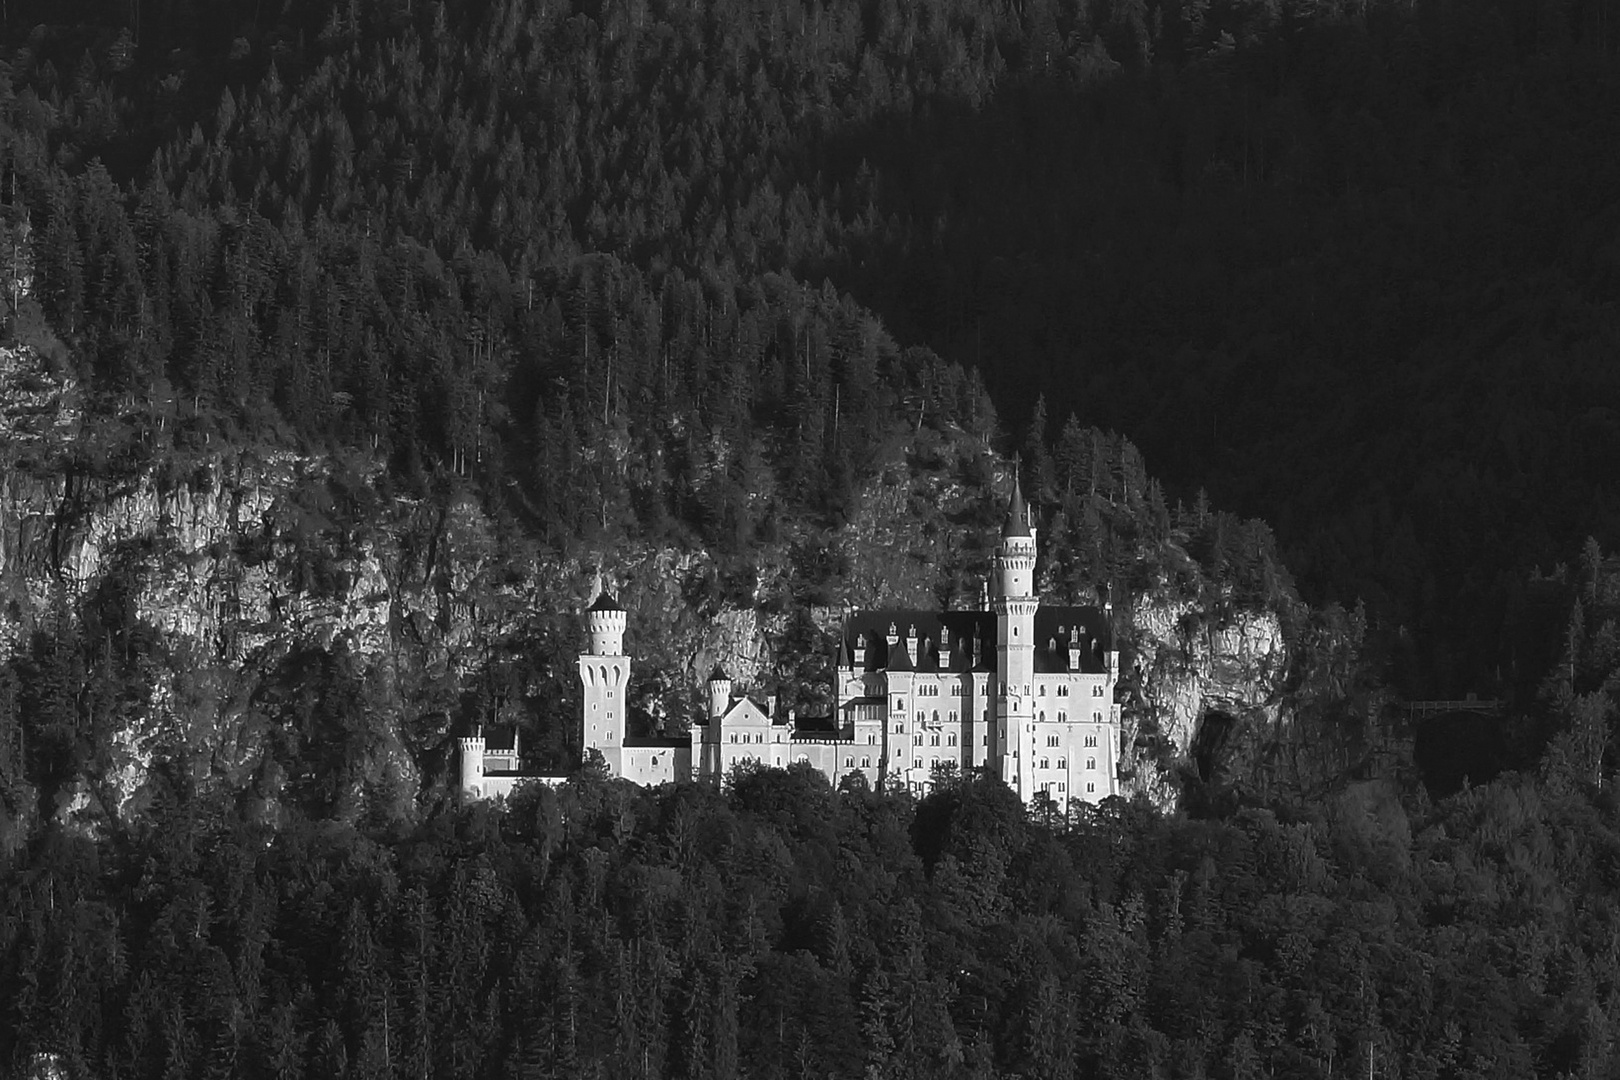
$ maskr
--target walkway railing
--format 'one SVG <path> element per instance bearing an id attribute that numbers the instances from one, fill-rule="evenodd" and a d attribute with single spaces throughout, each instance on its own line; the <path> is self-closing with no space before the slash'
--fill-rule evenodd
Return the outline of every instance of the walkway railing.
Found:
<path id="1" fill-rule="evenodd" d="M 1416 720 L 1439 714 L 1462 712 L 1484 715 L 1499 715 L 1506 709 L 1506 702 L 1498 699 L 1482 699 L 1470 697 L 1458 700 L 1432 700 L 1406 702 L 1406 708 L 1409 716 Z"/>

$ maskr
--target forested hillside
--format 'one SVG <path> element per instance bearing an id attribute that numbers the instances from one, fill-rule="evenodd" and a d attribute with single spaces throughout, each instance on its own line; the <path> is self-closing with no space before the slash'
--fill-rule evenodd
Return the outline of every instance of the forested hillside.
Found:
<path id="1" fill-rule="evenodd" d="M 1068 823 L 1029 821 L 1013 794 L 994 781 L 964 782 L 921 801 L 854 790 L 835 796 L 816 773 L 741 775 L 727 794 L 691 787 L 650 792 L 587 778 L 559 790 L 530 791 L 503 813 L 481 807 L 381 843 L 337 824 L 266 833 L 240 820 L 209 818 L 178 798 L 157 827 L 114 850 L 59 836 L 0 884 L 0 1056 L 18 1066 L 48 1052 L 68 1076 L 263 1077 L 953 1077 L 1336 1076 L 1607 1077 L 1616 1070 L 1615 835 L 1611 797 L 1592 801 L 1564 776 L 1502 779 L 1435 808 L 1406 809 L 1380 784 L 1354 786 L 1322 805 L 1249 809 L 1223 820 L 1169 819 L 1117 802 Z"/>
<path id="2" fill-rule="evenodd" d="M 1518 660 L 1510 614 L 1527 570 L 1616 527 L 1614 443 L 1613 282 L 1617 13 L 1612 2 L 1460 4 L 1148 2 L 717 4 L 585 3 L 175 3 L 10 4 L 3 21 L 11 53 L 6 197 L 33 225 L 46 313 L 101 389 L 147 409 L 207 404 L 203 425 L 289 425 L 316 441 L 375 442 L 405 468 L 480 470 L 562 539 L 631 511 L 653 529 L 699 519 L 712 537 L 754 526 L 744 498 L 764 459 L 793 488 L 836 507 L 880 417 L 945 411 L 987 430 L 983 384 L 1021 428 L 1044 387 L 1054 439 L 1065 417 L 1129 432 L 1187 502 L 1203 486 L 1222 504 L 1271 519 L 1310 600 L 1367 601 L 1374 644 L 1412 695 L 1494 689 Z M 901 384 L 874 376 L 877 333 L 819 290 L 824 278 L 884 320 L 900 347 L 925 346 L 973 374 L 946 376 L 921 359 Z M 572 467 L 568 448 L 601 442 L 636 450 L 644 471 L 630 479 Z"/>
<path id="3" fill-rule="evenodd" d="M 1092 2 L 788 3 L 10 0 L 0 6 L 0 290 L 7 339 L 0 355 L 0 641 L 0 1070 L 58 1067 L 70 1077 L 871 1076 L 1603 1076 L 1615 1073 L 1617 986 L 1611 731 L 1620 684 L 1620 572 L 1600 541 L 1615 530 L 1613 245 L 1618 11 L 1610 0 L 1377 3 Z M 1185 801 L 1175 816 L 1138 801 L 1032 817 L 996 783 L 964 777 L 920 802 L 787 773 L 739 774 L 728 787 L 637 790 L 591 774 L 499 807 L 453 807 L 443 780 L 451 732 L 494 718 L 570 764 L 572 615 L 594 570 L 619 576 L 643 634 L 636 701 L 679 723 L 684 668 L 713 660 L 712 624 L 788 639 L 757 674 L 800 696 L 823 684 L 816 612 L 898 595 L 947 602 L 973 594 L 1012 450 L 1041 509 L 1043 588 L 1059 599 L 1114 597 L 1136 670 L 1125 689 L 1134 760 Z M 1515 704 L 1499 728 L 1417 732 L 1427 786 L 1390 760 L 1389 717 L 1363 644 L 1407 692 L 1503 691 Z M 1215 646 L 1237 625 L 1271 648 L 1247 669 Z M 1268 527 L 1210 505 L 1271 517 L 1318 610 L 1302 604 Z M 1191 752 L 1210 700 L 1240 735 Z M 1153 689 L 1176 679 L 1193 712 L 1156 708 Z"/>
<path id="4" fill-rule="evenodd" d="M 678 626 L 666 585 L 694 615 L 713 620 L 727 604 L 767 610 L 976 597 L 1004 438 L 978 372 L 893 337 L 860 298 L 840 289 L 833 255 L 886 245 L 876 183 L 846 136 L 879 114 L 989 102 L 1000 81 L 1041 77 L 1022 45 L 1039 15 L 1015 10 L 588 6 L 371 3 L 346 5 L 150 5 L 113 15 L 93 7 L 20 8 L 4 14 L 12 41 L 4 154 L 10 340 L 5 417 L 17 481 L 7 532 L 5 637 L 17 645 L 2 713 L 13 761 L 6 801 L 52 814 L 90 799 L 116 819 L 155 759 L 183 760 L 202 788 L 304 774 L 321 744 L 341 775 L 388 777 L 383 790 L 350 800 L 313 781 L 303 812 L 395 814 L 419 774 L 430 791 L 454 729 L 500 717 L 522 726 L 561 765 L 572 757 L 567 617 L 593 561 L 611 576 L 700 549 L 708 562 L 647 583 L 639 706 L 680 720 L 682 695 L 717 646 Z M 1151 588 L 1222 613 L 1269 608 L 1297 640 L 1310 629 L 1266 526 L 1166 497 L 1130 441 L 1072 418 L 1022 439 L 1049 528 L 1043 582 L 1059 600 L 1113 592 L 1127 616 L 1132 593 Z M 796 666 L 761 673 L 795 696 L 825 679 L 823 641 L 795 626 Z M 314 671 L 355 708 L 328 715 L 296 684 Z M 1164 735 L 1166 763 L 1186 749 L 1196 714 Z"/>

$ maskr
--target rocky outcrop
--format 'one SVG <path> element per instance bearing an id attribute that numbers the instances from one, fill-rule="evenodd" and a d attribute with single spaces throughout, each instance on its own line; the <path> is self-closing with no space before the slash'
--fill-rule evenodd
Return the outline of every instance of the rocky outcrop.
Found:
<path id="1" fill-rule="evenodd" d="M 1136 598 L 1126 636 L 1135 694 L 1124 710 L 1125 728 L 1123 743 L 1134 759 L 1123 764 L 1138 789 L 1160 805 L 1174 805 L 1180 793 L 1180 769 L 1210 771 L 1234 732 L 1274 732 L 1286 722 L 1285 681 L 1291 658 L 1277 614 L 1268 610 L 1237 610 L 1213 619 L 1207 606 L 1157 590 Z"/>

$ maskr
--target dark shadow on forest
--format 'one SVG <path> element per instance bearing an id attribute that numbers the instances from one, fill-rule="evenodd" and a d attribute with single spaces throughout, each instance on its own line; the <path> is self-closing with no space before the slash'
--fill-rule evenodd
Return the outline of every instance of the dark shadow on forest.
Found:
<path id="1" fill-rule="evenodd" d="M 1547 739 L 1534 722 L 1522 716 L 1491 716 L 1475 713 L 1455 712 L 1436 715 L 1419 723 L 1415 737 L 1413 758 L 1430 798 L 1438 801 L 1460 792 L 1465 787 L 1488 783 L 1504 772 L 1533 770 Z"/>

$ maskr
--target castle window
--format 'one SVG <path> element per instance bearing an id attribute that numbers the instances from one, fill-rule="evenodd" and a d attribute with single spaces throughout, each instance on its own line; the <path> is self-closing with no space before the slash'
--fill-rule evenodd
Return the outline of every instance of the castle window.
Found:
<path id="1" fill-rule="evenodd" d="M 1086 786 L 1087 793 L 1091 793 L 1095 791 L 1095 787 L 1094 783 L 1090 783 L 1088 782 Z"/>
<path id="2" fill-rule="evenodd" d="M 736 733 L 732 733 L 730 737 L 730 741 L 734 744 L 738 742 L 738 737 Z"/>
<path id="3" fill-rule="evenodd" d="M 952 733 L 947 736 L 947 745 L 953 747 L 957 746 L 957 737 L 955 733 Z"/>
<path id="4" fill-rule="evenodd" d="M 845 764 L 845 768 L 852 768 L 854 764 L 854 760 L 853 757 L 846 757 Z"/>
<path id="5" fill-rule="evenodd" d="M 914 736 L 914 745 L 921 746 L 923 743 L 923 737 L 920 733 Z"/>
<path id="6" fill-rule="evenodd" d="M 981 737 L 981 745 L 988 746 L 988 738 L 987 734 Z"/>
<path id="7" fill-rule="evenodd" d="M 1046 692 L 1047 688 L 1045 684 L 1040 684 L 1037 688 L 1037 696 L 1046 696 Z"/>
<path id="8" fill-rule="evenodd" d="M 905 708 L 903 697 L 895 696 L 893 704 L 893 712 L 904 712 Z"/>
<path id="9" fill-rule="evenodd" d="M 958 723 L 958 715 L 956 711 L 953 710 L 949 712 L 949 722 L 953 724 Z"/>
<path id="10" fill-rule="evenodd" d="M 1066 792 L 1066 784 L 1060 781 L 1058 784 L 1058 789 L 1060 793 Z"/>
<path id="11" fill-rule="evenodd" d="M 1038 718 L 1040 722 L 1044 723 L 1047 719 L 1045 710 L 1041 710 Z"/>
<path id="12" fill-rule="evenodd" d="M 1069 688 L 1067 684 L 1060 684 L 1057 689 L 1057 696 L 1064 697 L 1069 696 Z"/>
<path id="13" fill-rule="evenodd" d="M 895 725 L 894 730 L 897 735 L 903 732 L 903 724 L 897 722 Z"/>
<path id="14" fill-rule="evenodd" d="M 864 755 L 861 759 L 861 768 L 870 768 L 870 758 Z"/>
<path id="15" fill-rule="evenodd" d="M 1067 723 L 1067 716 L 1066 712 L 1060 711 L 1058 714 L 1058 723 Z"/>
<path id="16" fill-rule="evenodd" d="M 931 735 L 931 745 L 936 747 L 941 744 L 941 740 L 938 734 Z"/>
<path id="17" fill-rule="evenodd" d="M 1093 722 L 1097 723 L 1101 723 L 1103 718 L 1101 712 L 1094 712 L 1093 717 Z"/>
<path id="18" fill-rule="evenodd" d="M 1089 735 L 1085 737 L 1084 745 L 1087 747 L 1093 747 L 1097 746 L 1097 737 L 1094 735 Z"/>
<path id="19" fill-rule="evenodd" d="M 1096 758 L 1087 758 L 1086 768 L 1089 770 L 1096 770 Z"/>
<path id="20" fill-rule="evenodd" d="M 1099 684 L 1094 684 L 1092 690 L 1092 697 L 1103 697 L 1103 687 Z"/>
<path id="21" fill-rule="evenodd" d="M 920 709 L 916 714 L 916 722 L 920 724 L 925 722 L 925 713 Z"/>
<path id="22" fill-rule="evenodd" d="M 1043 769 L 1050 769 L 1050 760 L 1047 758 L 1042 758 L 1041 760 L 1040 767 Z"/>
<path id="23" fill-rule="evenodd" d="M 875 745 L 876 742 L 875 733 L 868 733 L 868 745 Z"/>
<path id="24" fill-rule="evenodd" d="M 1059 758 L 1056 763 L 1056 768 L 1063 770 L 1066 766 L 1066 762 L 1064 758 Z"/>

